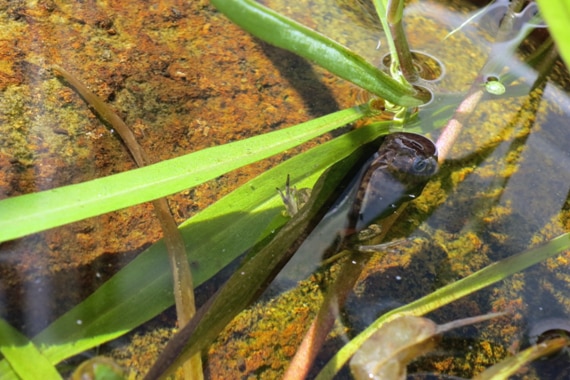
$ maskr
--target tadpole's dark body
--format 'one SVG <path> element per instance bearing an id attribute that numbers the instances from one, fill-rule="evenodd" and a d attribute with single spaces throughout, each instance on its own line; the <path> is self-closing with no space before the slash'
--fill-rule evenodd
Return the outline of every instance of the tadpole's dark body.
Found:
<path id="1" fill-rule="evenodd" d="M 399 132 L 388 135 L 372 158 L 367 162 L 366 167 L 358 184 L 358 189 L 348 215 L 349 220 L 348 231 L 357 232 L 365 228 L 373 222 L 387 216 L 396 210 L 401 204 L 418 196 L 422 191 L 425 185 L 437 169 L 437 150 L 433 142 L 426 137 L 413 133 Z"/>

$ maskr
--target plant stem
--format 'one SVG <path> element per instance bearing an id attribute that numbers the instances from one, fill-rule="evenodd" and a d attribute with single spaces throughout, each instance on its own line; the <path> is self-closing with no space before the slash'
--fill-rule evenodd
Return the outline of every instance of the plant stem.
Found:
<path id="1" fill-rule="evenodd" d="M 391 57 L 391 71 L 392 76 L 397 75 L 397 70 L 392 70 L 392 68 L 396 68 L 399 67 L 399 60 L 396 47 L 394 41 L 394 39 L 391 33 L 391 29 L 387 20 L 387 10 L 383 0 L 373 0 L 373 4 L 375 8 L 378 17 L 382 25 L 383 30 L 385 34 Z"/>
<path id="2" fill-rule="evenodd" d="M 188 261 L 184 242 L 170 211 L 166 198 L 160 198 L 152 201 L 157 217 L 160 223 L 172 270 L 173 277 L 175 301 L 179 326 L 185 326 L 196 312 L 195 305 L 192 276 Z M 127 147 L 139 168 L 151 164 L 150 160 L 136 140 L 134 134 L 122 119 L 101 99 L 76 78 L 64 69 L 57 65 L 52 65 L 51 69 L 69 83 L 106 123 L 110 124 L 117 132 Z M 191 379 L 203 379 L 200 355 L 198 355 L 193 357 L 184 365 L 186 378 Z"/>
<path id="3" fill-rule="evenodd" d="M 520 12 L 524 6 L 525 0 L 512 0 L 500 24 L 499 32 L 496 41 L 503 41 L 508 35 L 512 31 L 516 17 L 516 13 Z"/>
<path id="4" fill-rule="evenodd" d="M 542 44 L 546 46 L 545 50 L 541 49 L 540 60 L 529 63 L 538 72 L 538 76 L 533 85 L 531 89 L 532 91 L 542 85 L 548 76 L 551 72 L 556 60 L 559 56 L 558 51 L 551 38 Z"/>
<path id="5" fill-rule="evenodd" d="M 404 77 L 408 82 L 413 83 L 418 80 L 419 76 L 413 64 L 412 56 L 402 24 L 403 7 L 404 1 L 402 0 L 388 0 L 387 19 L 398 57 L 400 69 Z"/>
<path id="6" fill-rule="evenodd" d="M 474 110 L 484 94 L 483 90 L 474 86 L 471 93 L 465 98 L 456 110 L 453 117 L 449 121 L 447 125 L 445 126 L 436 143 L 438 151 L 438 161 L 440 164 L 444 162 L 458 137 L 464 124 L 464 123 Z"/>

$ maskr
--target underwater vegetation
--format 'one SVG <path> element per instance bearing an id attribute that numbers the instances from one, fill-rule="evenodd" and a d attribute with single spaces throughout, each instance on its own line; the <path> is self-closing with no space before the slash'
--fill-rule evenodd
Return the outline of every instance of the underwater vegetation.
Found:
<path id="1" fill-rule="evenodd" d="M 570 158 L 567 148 L 569 33 L 556 17 L 570 9 L 566 1 L 494 1 L 486 5 L 424 1 L 329 1 L 322 4 L 214 0 L 149 4 L 39 2 L 35 4 L 6 3 L 0 12 L 6 28 L 0 37 L 7 62 L 0 67 L 0 168 L 0 354 L 0 378 L 161 378 L 169 375 L 187 378 L 354 378 L 425 376 L 464 378 L 565 378 L 568 374 L 568 287 Z M 395 347 L 391 346 L 390 333 L 403 338 Z M 384 361 L 370 346 L 387 353 Z M 176 318 L 168 309 L 176 303 Z"/>

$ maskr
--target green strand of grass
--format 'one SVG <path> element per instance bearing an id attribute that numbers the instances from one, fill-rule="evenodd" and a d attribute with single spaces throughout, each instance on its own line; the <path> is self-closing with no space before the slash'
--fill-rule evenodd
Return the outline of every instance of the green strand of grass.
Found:
<path id="1" fill-rule="evenodd" d="M 366 116 L 367 107 L 353 107 L 324 116 L 298 125 L 247 139 L 206 149 L 190 154 L 126 172 L 78 184 L 61 187 L 50 190 L 10 198 L 0 201 L 0 242 L 10 240 L 80 220 L 150 201 L 193 187 L 243 166 L 253 163 L 294 147 L 320 135 Z"/>
<path id="2" fill-rule="evenodd" d="M 62 378 L 54 366 L 39 350 L 29 339 L 14 328 L 3 319 L 0 319 L 0 352 L 12 369 L 21 380 L 34 380 L 39 379 L 52 380 L 60 380 Z"/>

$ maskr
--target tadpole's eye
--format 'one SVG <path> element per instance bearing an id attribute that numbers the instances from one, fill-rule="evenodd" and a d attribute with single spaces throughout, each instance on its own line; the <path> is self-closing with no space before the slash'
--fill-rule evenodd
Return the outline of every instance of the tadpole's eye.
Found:
<path id="1" fill-rule="evenodd" d="M 422 173 L 427 170 L 429 169 L 429 160 L 424 159 L 420 157 L 416 157 L 412 165 L 412 168 L 415 173 Z"/>

